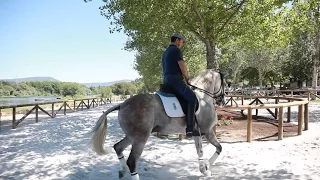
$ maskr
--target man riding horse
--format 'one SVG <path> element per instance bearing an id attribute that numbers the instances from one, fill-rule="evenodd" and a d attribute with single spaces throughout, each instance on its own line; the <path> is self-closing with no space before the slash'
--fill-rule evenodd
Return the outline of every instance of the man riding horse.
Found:
<path id="1" fill-rule="evenodd" d="M 196 96 L 192 89 L 189 88 L 190 83 L 189 78 L 189 74 L 186 66 L 184 61 L 182 52 L 180 48 L 181 48 L 185 41 L 184 37 L 180 33 L 176 33 L 171 36 L 171 43 L 164 52 L 162 56 L 163 83 L 164 85 L 168 87 L 178 96 L 184 99 L 188 104 L 187 108 L 187 112 L 186 121 L 187 119 L 186 136 L 192 138 L 194 129 L 195 109 L 197 100 Z"/>

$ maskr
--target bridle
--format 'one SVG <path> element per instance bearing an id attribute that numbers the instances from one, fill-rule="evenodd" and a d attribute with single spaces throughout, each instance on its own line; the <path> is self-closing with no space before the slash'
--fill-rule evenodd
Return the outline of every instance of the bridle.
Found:
<path id="1" fill-rule="evenodd" d="M 191 85 L 192 89 L 196 89 L 206 94 L 212 98 L 215 99 L 219 97 L 220 97 L 224 98 L 225 94 L 224 89 L 225 85 L 224 84 L 223 77 L 224 75 L 220 72 L 219 71 L 221 83 L 220 87 L 218 91 L 213 93 L 210 92 L 205 90 L 193 85 L 189 84 L 190 87 Z M 218 95 L 216 94 L 221 93 Z"/>
<path id="2" fill-rule="evenodd" d="M 200 91 L 206 94 L 215 100 L 217 98 L 221 97 L 223 99 L 225 95 L 225 93 L 224 89 L 225 85 L 223 80 L 224 75 L 220 72 L 219 71 L 221 83 L 220 87 L 218 91 L 213 93 L 210 92 L 193 85 L 189 84 L 189 86 L 191 86 L 193 90 L 195 89 Z M 195 118 L 195 121 L 198 127 L 198 130 L 201 137 L 201 132 L 199 124 L 197 118 Z M 225 101 L 223 105 L 224 107 L 225 105 Z M 218 96 L 217 94 L 220 92 L 220 93 Z"/>

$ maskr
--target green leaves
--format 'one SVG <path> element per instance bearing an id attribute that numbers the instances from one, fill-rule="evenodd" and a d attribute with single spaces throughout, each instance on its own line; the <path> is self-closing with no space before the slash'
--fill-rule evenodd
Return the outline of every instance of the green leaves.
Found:
<path id="1" fill-rule="evenodd" d="M 112 90 L 113 93 L 119 95 L 132 95 L 137 93 L 137 89 L 135 85 L 133 83 L 129 82 L 119 82 L 121 83 L 117 83 L 113 85 Z"/>
<path id="2" fill-rule="evenodd" d="M 136 52 L 135 64 L 134 68 L 138 71 L 149 90 L 156 90 L 162 81 L 161 62 L 161 56 L 164 50 L 168 46 L 170 35 L 175 32 L 180 32 L 187 38 L 187 45 L 182 49 L 190 74 L 194 75 L 204 68 L 210 68 L 229 71 L 232 75 L 231 82 L 238 82 L 243 69 L 251 69 L 252 72 L 256 72 L 255 76 L 260 78 L 260 84 L 265 76 L 273 74 L 278 77 L 283 77 L 280 72 L 283 64 L 293 53 L 287 49 L 289 43 L 294 43 L 303 32 L 315 33 L 320 26 L 319 19 L 319 1 L 311 0 L 300 2 L 285 0 L 222 0 L 218 1 L 206 0 L 183 0 L 179 1 L 167 0 L 105 0 L 105 5 L 100 8 L 101 14 L 111 21 L 110 32 L 123 31 L 129 38 L 124 49 Z M 216 54 L 218 49 L 222 49 L 222 55 Z"/>

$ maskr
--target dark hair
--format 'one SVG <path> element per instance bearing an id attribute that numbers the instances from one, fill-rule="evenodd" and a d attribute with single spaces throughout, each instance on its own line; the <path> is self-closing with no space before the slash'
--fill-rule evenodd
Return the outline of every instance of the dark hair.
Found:
<path id="1" fill-rule="evenodd" d="M 180 38 L 175 37 L 171 37 L 171 42 L 174 42 L 178 39 Z"/>

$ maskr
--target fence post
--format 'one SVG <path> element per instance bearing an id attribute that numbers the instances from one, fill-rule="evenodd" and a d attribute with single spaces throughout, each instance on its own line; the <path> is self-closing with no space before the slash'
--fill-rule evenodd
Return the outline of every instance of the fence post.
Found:
<path id="1" fill-rule="evenodd" d="M 52 117 L 54 117 L 54 103 L 52 103 Z"/>
<path id="2" fill-rule="evenodd" d="M 275 108 L 275 119 L 278 119 L 278 108 Z M 275 100 L 275 104 L 278 104 L 279 100 L 277 97 Z"/>
<path id="3" fill-rule="evenodd" d="M 309 115 L 308 105 L 310 105 L 308 103 L 304 105 L 304 130 L 308 130 Z"/>
<path id="4" fill-rule="evenodd" d="M 252 140 L 252 108 L 250 107 L 248 107 L 248 111 L 247 126 L 247 142 L 251 142 Z"/>
<path id="5" fill-rule="evenodd" d="M 12 129 L 15 129 L 16 127 L 16 107 L 13 107 L 12 110 Z"/>
<path id="6" fill-rule="evenodd" d="M 283 138 L 283 122 L 284 114 L 283 107 L 280 107 L 279 109 L 278 128 L 278 140 L 282 140 Z"/>
<path id="7" fill-rule="evenodd" d="M 303 118 L 304 118 L 303 113 L 303 105 L 299 105 L 298 110 L 298 135 L 301 135 L 302 134 L 302 130 Z"/>
<path id="8" fill-rule="evenodd" d="M 66 115 L 66 100 L 63 105 L 64 107 L 64 115 Z"/>
<path id="9" fill-rule="evenodd" d="M 37 104 L 35 110 L 36 117 L 35 118 L 37 124 L 38 122 L 38 111 L 39 109 Z"/>

